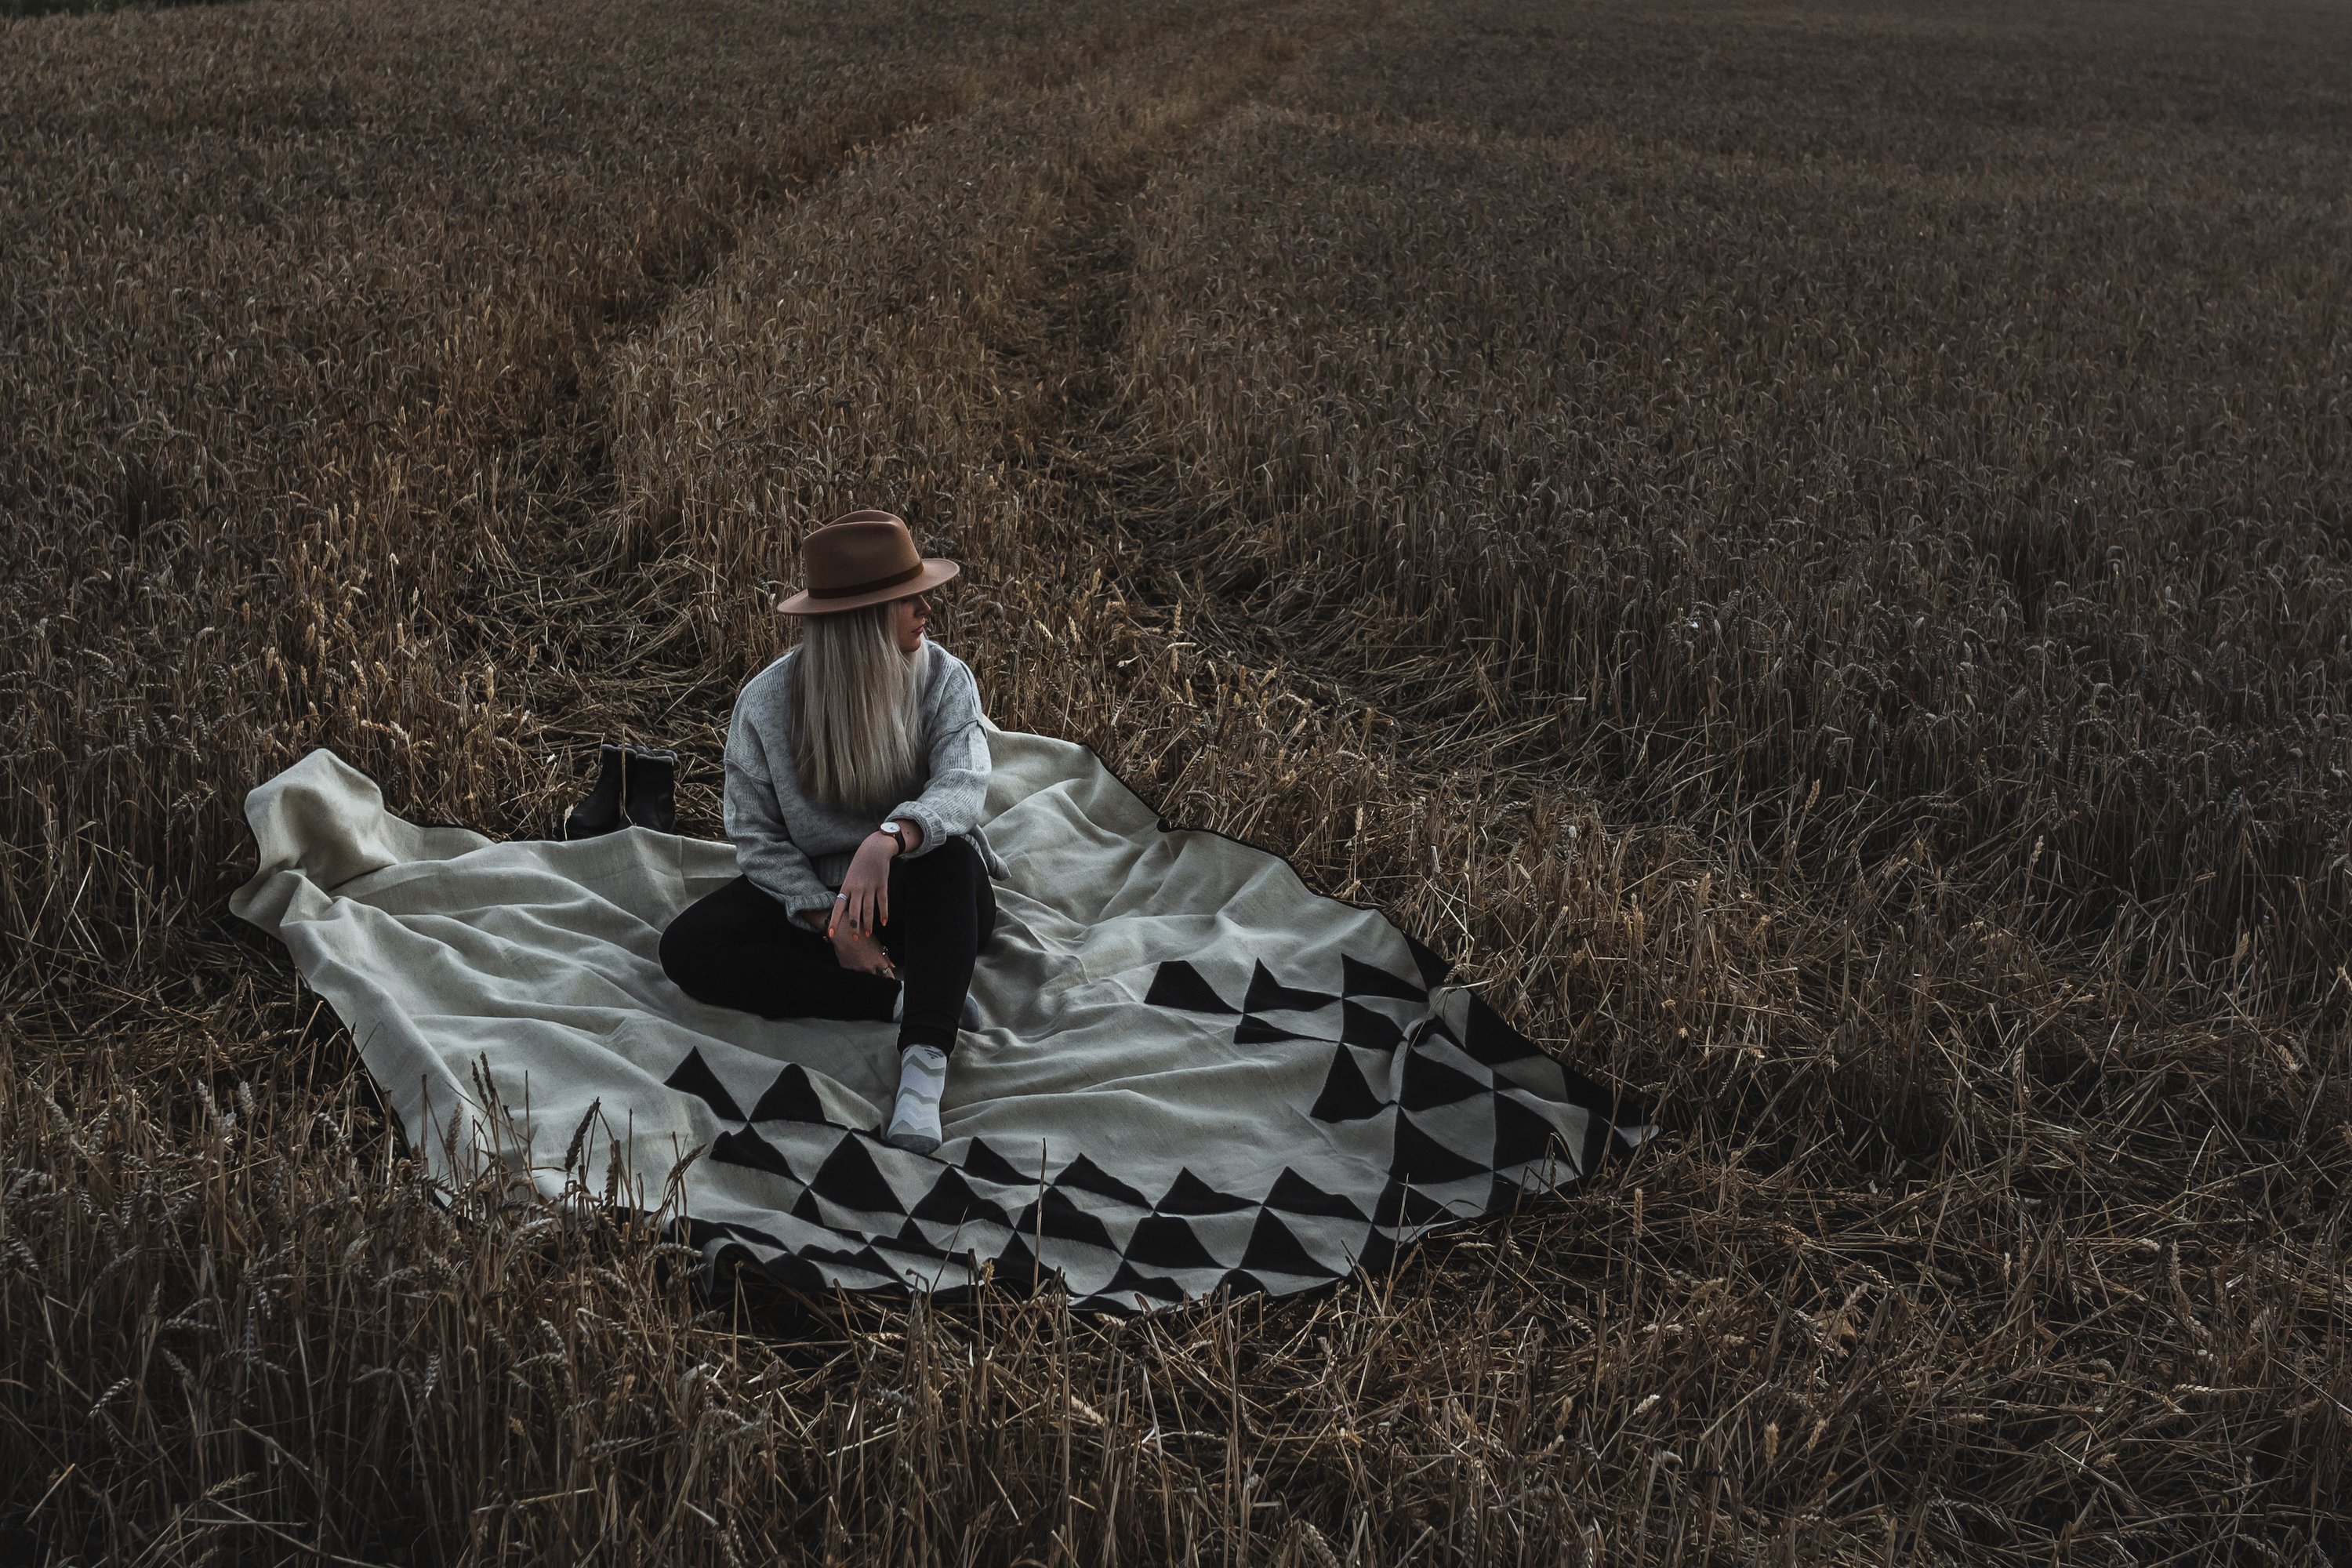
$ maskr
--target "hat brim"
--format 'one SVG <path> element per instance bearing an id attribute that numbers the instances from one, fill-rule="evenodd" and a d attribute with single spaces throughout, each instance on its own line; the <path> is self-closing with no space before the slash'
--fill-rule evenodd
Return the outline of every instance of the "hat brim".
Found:
<path id="1" fill-rule="evenodd" d="M 844 596 L 817 596 L 803 589 L 776 605 L 779 614 L 805 616 L 843 612 L 912 596 L 944 584 L 960 574 L 960 563 L 944 558 L 924 558 L 916 578 L 866 593 Z"/>

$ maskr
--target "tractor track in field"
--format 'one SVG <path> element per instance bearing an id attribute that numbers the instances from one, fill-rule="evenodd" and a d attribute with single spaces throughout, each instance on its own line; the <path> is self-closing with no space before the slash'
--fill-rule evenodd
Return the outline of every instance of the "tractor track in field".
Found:
<path id="1" fill-rule="evenodd" d="M 1051 388 L 1050 404 L 1010 426 L 1001 456 L 1035 491 L 1034 504 L 1131 604 L 1172 616 L 1181 605 L 1184 637 L 1215 658 L 1262 670 L 1278 668 L 1292 689 L 1336 715 L 1382 714 L 1399 748 L 1432 776 L 1461 770 L 1522 777 L 1507 793 L 1522 794 L 1557 751 L 1543 739 L 1549 725 L 1509 724 L 1486 710 L 1428 703 L 1398 683 L 1337 668 L 1323 639 L 1261 612 L 1249 595 L 1221 584 L 1188 544 L 1198 508 L 1184 498 L 1169 447 L 1146 426 L 1131 398 L 1130 305 L 1137 265 L 1133 206 L 1158 176 L 1249 106 L 1268 100 L 1298 58 L 1318 46 L 1375 26 L 1391 7 L 1381 0 L 1346 22 L 1272 9 L 1254 26 L 1238 23 L 1187 78 L 1160 83 L 1158 102 L 1175 106 L 1155 139 L 1102 158 L 1082 170 L 1039 251 L 1022 320 L 1001 345 L 1008 405 L 1014 386 L 1029 382 Z"/>
<path id="2" fill-rule="evenodd" d="M 1129 320 L 1137 257 L 1131 209 L 1154 179 L 1247 106 L 1267 100 L 1302 54 L 1376 19 L 1383 6 L 1345 14 L 1275 3 L 1239 16 L 1195 13 L 1101 48 L 1034 62 L 959 99 L 902 103 L 866 120 L 848 115 L 788 167 L 728 191 L 732 203 L 659 272 L 657 285 L 624 302 L 572 346 L 562 395 L 497 460 L 530 476 L 522 527 L 509 545 L 514 567 L 456 608 L 482 658 L 541 639 L 563 674 L 537 687 L 543 742 L 565 751 L 643 726 L 721 725 L 734 689 L 689 651 L 645 637 L 646 618 L 615 609 L 636 597 L 644 566 L 665 547 L 657 537 L 624 552 L 613 544 L 622 485 L 608 442 L 608 371 L 768 226 L 822 197 L 859 160 L 922 127 L 945 127 L 989 107 L 1045 98 L 1080 81 L 1098 81 L 1156 47 L 1172 51 L 1170 63 L 1121 84 L 1107 122 L 1124 129 L 1073 170 L 999 341 L 1000 458 L 1055 529 L 1102 563 L 1105 577 L 1139 605 L 1183 613 L 1188 636 L 1222 658 L 1261 667 L 1279 663 L 1302 689 L 1335 711 L 1383 705 L 1319 668 L 1305 640 L 1228 601 L 1184 555 L 1173 457 L 1141 426 L 1130 400 Z"/>
<path id="3" fill-rule="evenodd" d="M 1185 549 L 1186 509 L 1171 454 L 1145 429 L 1129 394 L 1132 362 L 1128 310 L 1135 284 L 1134 205 L 1154 178 L 1248 106 L 1265 100 L 1298 57 L 1342 29 L 1293 33 L 1223 77 L 1153 144 L 1087 168 L 1041 253 L 1024 327 L 1005 347 L 1009 381 L 1034 380 L 1055 388 L 1053 409 L 1005 449 L 1006 460 L 1038 489 L 1071 539 L 1100 563 L 1105 579 L 1132 603 L 1171 614 L 1181 605 L 1186 637 L 1219 658 L 1263 669 L 1279 666 L 1295 686 L 1333 711 L 1389 710 L 1394 694 L 1336 671 L 1310 637 L 1254 611 L 1245 599 L 1219 586 Z M 1413 753 L 1463 766 L 1464 736 L 1487 716 L 1468 713 L 1400 725 L 1398 737 Z M 1364 13 L 1366 24 L 1386 13 L 1382 5 Z M 1492 768 L 1491 745 L 1474 764 Z"/>
<path id="4" fill-rule="evenodd" d="M 1042 51 L 982 79 L 940 83 L 937 91 L 907 99 L 887 94 L 836 112 L 823 132 L 768 167 L 713 174 L 680 207 L 689 231 L 643 259 L 650 287 L 607 303 L 587 331 L 562 347 L 557 366 L 558 394 L 529 426 L 484 456 L 485 465 L 528 475 L 521 518 L 509 542 L 513 571 L 452 607 L 460 621 L 471 621 L 478 653 L 513 647 L 519 626 L 533 626 L 581 676 L 572 698 L 590 710 L 584 737 L 601 719 L 588 688 L 616 671 L 655 675 L 682 688 L 681 699 L 702 696 L 696 671 L 641 645 L 631 617 L 581 613 L 585 605 L 627 596 L 630 578 L 661 545 L 616 552 L 610 548 L 611 524 L 623 498 L 608 437 L 605 374 L 622 354 L 727 267 L 753 234 L 820 196 L 863 157 L 915 131 L 952 122 L 992 105 L 1045 97 L 1157 47 L 1192 37 L 1223 41 L 1235 31 L 1233 15 L 1203 6 L 1063 49 Z M 1097 405 L 1107 373 L 1081 378 L 1080 405 Z M 1104 276 L 1100 268 L 1072 265 L 1066 279 Z M 551 738 L 577 738 L 555 720 Z M 1139 190 L 1148 174 L 1136 172 L 1131 187 Z"/>

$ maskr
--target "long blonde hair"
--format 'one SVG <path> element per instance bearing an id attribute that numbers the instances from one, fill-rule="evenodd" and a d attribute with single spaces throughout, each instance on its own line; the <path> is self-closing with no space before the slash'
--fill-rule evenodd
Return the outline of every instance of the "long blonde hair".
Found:
<path id="1" fill-rule="evenodd" d="M 803 792 L 820 803 L 880 815 L 910 796 L 920 767 L 919 704 L 922 648 L 910 654 L 898 647 L 895 602 L 887 602 L 860 608 L 805 616 L 793 674 L 794 764 Z"/>

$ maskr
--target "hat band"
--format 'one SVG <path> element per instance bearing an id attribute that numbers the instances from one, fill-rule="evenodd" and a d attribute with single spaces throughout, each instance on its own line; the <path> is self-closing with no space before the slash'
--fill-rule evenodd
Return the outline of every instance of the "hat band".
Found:
<path id="1" fill-rule="evenodd" d="M 807 590 L 812 597 L 822 599 L 847 597 L 898 584 L 910 580 L 919 575 L 923 568 L 919 560 L 916 564 L 901 571 L 848 585 L 822 587 L 812 586 Z"/>

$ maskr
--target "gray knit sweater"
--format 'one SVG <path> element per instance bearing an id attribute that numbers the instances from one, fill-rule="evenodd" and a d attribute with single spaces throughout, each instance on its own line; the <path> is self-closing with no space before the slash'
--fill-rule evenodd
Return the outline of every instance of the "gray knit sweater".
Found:
<path id="1" fill-rule="evenodd" d="M 821 804 L 803 795 L 793 759 L 791 669 L 800 651 L 794 648 L 746 682 L 734 705 L 725 752 L 724 822 L 742 874 L 795 914 L 830 907 L 857 847 L 884 818 Z M 926 638 L 920 685 L 920 742 L 925 760 L 917 797 L 899 805 L 888 816 L 919 824 L 922 841 L 911 855 L 927 855 L 956 835 L 971 840 L 992 877 L 1009 874 L 978 826 L 991 773 L 991 756 L 976 681 L 966 664 Z"/>

